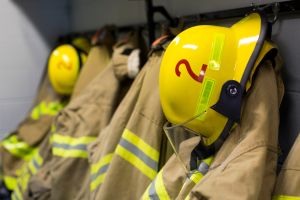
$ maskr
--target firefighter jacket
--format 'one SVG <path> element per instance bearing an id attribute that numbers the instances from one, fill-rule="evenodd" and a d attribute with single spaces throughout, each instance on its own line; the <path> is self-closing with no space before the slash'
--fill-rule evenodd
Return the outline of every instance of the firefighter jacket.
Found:
<path id="1" fill-rule="evenodd" d="M 164 38 L 153 47 L 148 60 L 114 115 L 109 125 L 105 128 L 96 141 L 89 146 L 91 166 L 90 188 L 91 192 L 91 199 L 138 199 L 146 188 L 149 183 L 154 179 L 159 169 L 159 163 L 168 156 L 160 156 L 166 152 L 161 152 L 161 147 L 166 140 L 163 140 L 163 131 L 162 127 L 166 120 L 163 114 L 159 99 L 158 82 L 159 72 L 161 59 L 168 40 Z"/>
<path id="2" fill-rule="evenodd" d="M 174 154 L 170 159 L 144 193 L 141 199 L 181 199 L 238 200 L 266 200 L 271 199 L 271 194 L 275 183 L 277 159 L 278 155 L 277 141 L 279 121 L 279 107 L 284 91 L 283 85 L 278 70 L 282 63 L 277 56 L 275 70 L 271 61 L 267 60 L 261 63 L 257 71 L 253 85 L 248 94 L 244 97 L 241 122 L 232 130 L 229 136 L 220 149 L 216 154 L 206 160 L 202 160 L 199 166 L 199 170 L 187 173 L 178 158 Z M 180 148 L 180 156 L 187 167 L 190 160 L 192 150 L 199 141 L 199 139 L 194 137 L 184 142 Z"/>
<path id="3" fill-rule="evenodd" d="M 109 48 L 104 45 L 99 45 L 92 47 L 92 48 L 89 53 L 86 63 L 85 63 L 83 68 L 80 73 L 80 75 L 77 81 L 76 82 L 76 86 L 72 94 L 72 99 L 73 99 L 78 96 L 80 92 L 84 90 L 84 89 L 89 83 L 92 80 L 103 70 L 107 67 L 111 58 Z"/>
<path id="4" fill-rule="evenodd" d="M 20 175 L 22 166 L 31 159 L 37 150 L 37 148 L 41 143 L 44 138 L 47 134 L 50 129 L 52 121 L 55 115 L 65 106 L 67 99 L 64 98 L 56 94 L 52 87 L 46 73 L 44 79 L 42 82 L 37 96 L 34 102 L 34 106 L 29 114 L 21 124 L 18 127 L 15 131 L 8 135 L 1 143 L 0 151 L 1 165 L 4 182 L 6 186 L 9 190 L 13 190 L 16 186 L 16 178 Z"/>
<path id="5" fill-rule="evenodd" d="M 80 95 L 72 100 L 66 108 L 61 111 L 54 121 L 54 128 L 50 137 L 50 142 L 45 142 L 44 150 L 50 150 L 50 154 L 46 155 L 47 159 L 33 177 L 28 180 L 28 188 L 19 192 L 15 190 L 14 195 L 19 193 L 26 199 L 87 199 L 88 193 L 80 189 L 88 182 L 88 166 L 86 146 L 91 142 L 94 141 L 100 130 L 104 128 L 108 123 L 115 109 L 119 102 L 125 94 L 130 85 L 132 80 L 128 78 L 118 79 L 114 72 L 116 68 L 124 67 L 127 68 L 128 52 L 138 47 L 136 35 L 131 35 L 129 40 L 125 43 L 117 44 L 112 57 L 110 64 L 98 74 L 80 94 Z"/>
<path id="6" fill-rule="evenodd" d="M 280 171 L 279 175 L 276 181 L 276 185 L 273 194 L 273 200 L 299 200 L 300 198 L 300 192 L 299 188 L 300 184 L 300 161 L 298 153 L 299 153 L 300 149 L 300 137 L 299 134 L 294 144 L 285 161 L 283 166 Z"/>

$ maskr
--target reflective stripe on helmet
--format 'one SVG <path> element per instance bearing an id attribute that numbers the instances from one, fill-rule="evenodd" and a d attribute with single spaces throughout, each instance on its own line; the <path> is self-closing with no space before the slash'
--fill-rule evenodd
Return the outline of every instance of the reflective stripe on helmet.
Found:
<path id="1" fill-rule="evenodd" d="M 208 106 L 211 95 L 214 89 L 215 81 L 211 79 L 207 78 L 205 78 L 203 89 L 201 94 L 200 94 L 197 106 L 197 109 L 195 115 L 199 115 L 199 114 L 204 112 L 208 109 Z M 203 120 L 204 116 L 205 118 L 205 113 L 204 114 L 199 116 L 197 119 L 199 120 Z"/>
<path id="2" fill-rule="evenodd" d="M 116 154 L 123 158 L 123 159 L 127 161 L 139 170 L 145 175 L 152 180 L 154 179 L 157 173 L 158 167 L 159 156 L 159 152 L 155 149 L 145 142 L 140 138 L 127 129 L 125 129 L 122 135 L 122 137 L 116 149 Z"/>
<path id="3" fill-rule="evenodd" d="M 221 58 L 224 45 L 225 39 L 225 34 L 221 33 L 216 33 L 214 36 L 214 38 L 212 46 L 212 50 L 210 55 L 210 59 L 208 65 L 209 69 L 214 70 L 219 70 L 221 66 Z"/>

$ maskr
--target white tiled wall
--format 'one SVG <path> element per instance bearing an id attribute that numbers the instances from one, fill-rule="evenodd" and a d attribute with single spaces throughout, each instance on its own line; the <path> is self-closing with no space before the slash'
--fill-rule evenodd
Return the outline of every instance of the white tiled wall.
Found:
<path id="1" fill-rule="evenodd" d="M 53 46 L 58 35 L 69 31 L 69 9 L 67 0 L 57 0 L 53 1 L 41 0 L 1 0 L 0 3 L 0 139 L 8 132 L 12 131 L 25 116 L 31 106 L 32 100 L 35 96 L 36 92 L 42 73 L 44 69 L 49 52 Z"/>

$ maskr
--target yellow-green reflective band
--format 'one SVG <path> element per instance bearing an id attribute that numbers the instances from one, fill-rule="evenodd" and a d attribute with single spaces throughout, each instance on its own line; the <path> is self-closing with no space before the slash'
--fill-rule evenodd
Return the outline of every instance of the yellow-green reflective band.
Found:
<path id="1" fill-rule="evenodd" d="M 201 161 L 205 163 L 209 166 L 210 166 L 214 158 L 213 156 L 207 158 L 203 160 Z"/>
<path id="2" fill-rule="evenodd" d="M 59 102 L 51 102 L 47 103 L 43 101 L 35 107 L 32 111 L 31 114 L 31 118 L 35 120 L 38 120 L 41 116 L 45 115 L 54 116 L 62 109 L 63 109 L 65 105 Z"/>
<path id="3" fill-rule="evenodd" d="M 41 166 L 43 162 L 43 159 L 38 152 L 37 152 L 34 157 L 34 158 L 38 164 L 39 165 Z"/>
<path id="4" fill-rule="evenodd" d="M 27 188 L 28 183 L 31 176 L 30 172 L 30 170 L 32 174 L 32 171 L 36 172 L 37 170 L 34 165 L 31 165 L 34 159 L 35 160 L 34 162 L 41 165 L 41 158 L 38 158 L 39 155 L 38 152 L 34 155 L 34 158 L 28 163 L 24 163 L 21 168 L 17 171 L 18 177 L 16 182 L 16 186 L 14 189 L 12 194 L 12 198 L 18 199 L 22 197 L 22 192 L 25 192 Z M 32 168 L 33 167 L 35 168 Z"/>
<path id="5" fill-rule="evenodd" d="M 37 173 L 37 171 L 41 166 L 43 162 L 43 159 L 38 152 L 37 152 L 31 161 L 29 162 L 28 167 L 31 173 L 32 175 L 33 173 L 33 175 Z"/>
<path id="6" fill-rule="evenodd" d="M 158 162 L 159 158 L 159 152 L 155 149 L 153 148 L 137 136 L 130 131 L 131 130 L 125 129 L 123 133 L 122 137 L 127 140 L 133 144 L 137 147 L 153 160 Z"/>
<path id="7" fill-rule="evenodd" d="M 30 171 L 32 174 L 36 174 L 36 173 L 38 169 L 34 164 L 33 162 L 29 162 L 28 167 Z"/>
<path id="8" fill-rule="evenodd" d="M 158 167 L 159 152 L 155 149 L 153 148 L 145 142 L 140 138 L 127 129 L 125 129 L 123 133 L 122 137 L 116 149 L 116 154 L 118 155 L 131 164 L 152 180 L 154 179 L 157 173 Z"/>
<path id="9" fill-rule="evenodd" d="M 275 195 L 277 196 L 273 196 L 272 200 L 300 200 L 300 196 L 294 196 L 280 195 Z"/>
<path id="10" fill-rule="evenodd" d="M 13 155 L 21 158 L 27 161 L 32 157 L 33 153 L 35 153 L 35 148 L 33 148 L 26 143 L 22 141 L 19 140 L 16 135 L 13 135 L 9 137 L 2 141 L 2 146 Z"/>
<path id="11" fill-rule="evenodd" d="M 190 200 L 190 196 L 189 195 L 184 199 L 186 200 Z"/>
<path id="12" fill-rule="evenodd" d="M 152 183 L 147 187 L 147 189 L 146 190 L 141 198 L 141 200 L 151 200 L 149 196 L 149 190 Z"/>
<path id="13" fill-rule="evenodd" d="M 211 51 L 210 58 L 208 65 L 209 69 L 214 70 L 218 70 L 220 69 L 221 61 L 222 54 L 224 45 L 225 38 L 225 34 L 219 33 L 218 33 L 214 35 L 214 38 Z"/>
<path id="14" fill-rule="evenodd" d="M 192 171 L 189 175 L 189 179 L 195 183 L 196 184 L 198 184 L 206 173 L 208 172 L 209 168 L 209 167 L 211 164 L 213 160 L 213 156 L 212 156 L 210 157 L 209 157 L 205 159 L 203 159 L 199 165 L 197 170 Z"/>
<path id="15" fill-rule="evenodd" d="M 150 199 L 157 199 L 170 200 L 170 198 L 167 192 L 163 182 L 162 171 L 160 171 L 157 175 L 153 182 L 151 183 L 144 194 L 142 198 L 143 200 Z"/>
<path id="16" fill-rule="evenodd" d="M 11 196 L 12 200 L 23 200 L 23 198 L 20 190 L 17 186 L 16 188 L 13 192 Z"/>
<path id="17" fill-rule="evenodd" d="M 105 156 L 101 159 L 97 163 L 92 165 L 91 168 L 91 179 L 90 190 L 92 191 L 96 189 L 103 181 L 105 177 L 106 172 L 108 168 L 109 164 L 112 159 L 113 154 L 112 153 Z"/>
<path id="18" fill-rule="evenodd" d="M 106 175 L 106 173 L 105 173 L 101 175 L 96 178 L 90 185 L 90 190 L 93 191 L 102 183 Z"/>
<path id="19" fill-rule="evenodd" d="M 3 179 L 4 177 L 4 182 L 7 188 L 12 191 L 13 190 L 16 188 L 17 184 L 16 178 L 11 176 L 4 176 Z"/>
<path id="20" fill-rule="evenodd" d="M 147 165 L 141 160 L 132 153 L 121 146 L 119 144 L 116 149 L 116 154 L 123 158 L 123 159 L 127 161 L 139 170 L 145 175 L 152 180 L 154 179 L 157 173 L 156 171 L 151 168 Z"/>
<path id="21" fill-rule="evenodd" d="M 64 136 L 59 134 L 53 134 L 51 139 L 52 141 L 52 153 L 57 156 L 63 157 L 78 158 L 87 158 L 88 156 L 87 149 L 87 145 L 92 142 L 97 138 L 95 137 L 88 137 L 90 136 L 80 137 L 76 138 L 68 136 Z"/>
<path id="22" fill-rule="evenodd" d="M 51 133 L 55 133 L 57 129 L 57 128 L 55 124 L 52 124 L 51 127 Z"/>
<path id="23" fill-rule="evenodd" d="M 193 173 L 193 174 L 188 178 L 196 184 L 199 183 L 202 178 L 203 178 L 203 174 L 201 174 L 201 173 L 197 171 Z"/>
<path id="24" fill-rule="evenodd" d="M 91 167 L 91 173 L 93 174 L 97 173 L 99 169 L 105 165 L 109 164 L 112 159 L 113 155 L 113 153 L 111 153 L 105 156 L 101 159 L 95 164 L 94 163 Z"/>
<path id="25" fill-rule="evenodd" d="M 70 149 L 72 150 L 67 150 L 59 148 L 52 148 L 52 151 L 53 155 L 67 158 L 87 158 L 88 156 L 88 155 L 87 151 L 78 150 L 74 149 L 76 150 Z"/>
<path id="26" fill-rule="evenodd" d="M 55 124 L 52 124 L 51 127 L 51 131 L 50 129 L 51 134 L 49 140 L 49 144 L 52 145 L 53 141 L 54 134 L 55 136 L 57 132 L 57 128 Z"/>
<path id="27" fill-rule="evenodd" d="M 58 134 L 53 134 L 53 139 L 52 137 L 53 143 L 63 144 L 67 144 L 73 146 L 83 144 L 88 144 L 96 139 L 96 137 L 87 136 L 81 137 L 76 137 L 78 138 L 67 136 L 66 136 Z"/>
<path id="28" fill-rule="evenodd" d="M 161 200 L 162 199 L 169 200 L 170 198 L 166 190 L 163 182 L 162 171 L 157 175 L 157 179 L 155 184 L 155 188 L 157 193 Z M 151 186 L 150 189 L 151 191 Z"/>
<path id="29" fill-rule="evenodd" d="M 215 82 L 214 80 L 209 78 L 205 78 L 203 88 L 204 88 L 201 93 L 201 94 L 198 99 L 197 107 L 195 115 L 200 115 L 198 114 L 202 113 L 207 110 L 209 103 L 209 101 L 211 97 L 211 95 L 214 89 Z M 196 119 L 200 120 L 204 119 L 205 115 L 205 114 L 203 115 L 201 115 Z"/>
<path id="30" fill-rule="evenodd" d="M 27 186 L 29 182 L 30 177 L 31 177 L 29 173 L 25 173 L 27 174 L 22 175 L 22 177 L 19 177 L 17 184 L 16 190 L 17 189 L 18 189 L 23 192 L 25 192 L 27 188 Z"/>
<path id="31" fill-rule="evenodd" d="M 29 171 L 31 170 L 29 166 L 26 164 L 24 164 L 22 168 L 22 172 L 19 176 L 17 180 L 17 185 L 13 192 L 15 192 L 12 194 L 16 196 L 15 197 L 19 196 L 24 192 L 26 191 L 31 175 Z M 19 195 L 16 194 L 21 194 Z M 36 162 L 38 162 L 37 160 Z"/>
<path id="32" fill-rule="evenodd" d="M 49 138 L 49 144 L 52 145 L 53 143 L 53 136 L 54 132 L 50 132 L 52 133 Z"/>
<path id="33" fill-rule="evenodd" d="M 16 178 L 17 176 L 19 180 L 19 177 L 25 173 L 27 173 L 27 169 L 28 163 L 23 163 L 21 167 L 16 170 Z"/>
<path id="34" fill-rule="evenodd" d="M 97 177 L 97 179 L 94 179 L 96 180 L 92 182 L 90 186 L 90 190 L 93 191 L 102 183 L 105 177 L 106 173 L 103 174 Z"/>

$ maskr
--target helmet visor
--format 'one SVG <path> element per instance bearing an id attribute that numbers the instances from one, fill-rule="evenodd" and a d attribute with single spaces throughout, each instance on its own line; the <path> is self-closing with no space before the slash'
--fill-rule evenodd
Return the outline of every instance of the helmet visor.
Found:
<path id="1" fill-rule="evenodd" d="M 202 136 L 187 127 L 187 124 L 197 119 L 197 118 L 202 116 L 206 112 L 203 112 L 199 114 L 184 122 L 179 124 L 173 125 L 169 122 L 166 122 L 163 128 L 166 135 L 177 157 L 184 168 L 187 174 L 189 174 L 190 173 L 188 159 L 186 159 L 190 157 L 191 153 L 195 147 L 199 144 L 200 141 Z"/>

